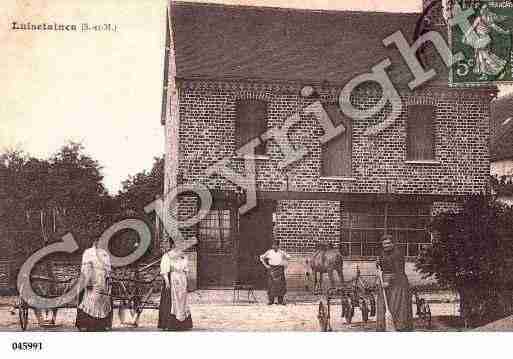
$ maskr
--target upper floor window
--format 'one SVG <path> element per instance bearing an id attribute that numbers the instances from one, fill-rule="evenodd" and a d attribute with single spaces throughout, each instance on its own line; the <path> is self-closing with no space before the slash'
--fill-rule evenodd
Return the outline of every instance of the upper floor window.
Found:
<path id="1" fill-rule="evenodd" d="M 435 160 L 434 133 L 434 122 L 435 110 L 433 105 L 410 105 L 408 109 L 407 128 L 407 160 Z"/>
<path id="2" fill-rule="evenodd" d="M 352 177 L 352 120 L 344 116 L 343 116 L 339 108 L 336 104 L 323 104 L 329 116 L 335 127 L 343 124 L 346 130 L 344 132 L 322 145 L 321 162 L 321 177 Z"/>
<path id="3" fill-rule="evenodd" d="M 245 99 L 243 100 L 238 100 L 236 104 L 235 142 L 236 150 L 249 142 L 256 137 L 261 136 L 267 129 L 267 109 L 268 105 L 265 101 L 249 99 Z M 265 155 L 265 144 L 263 143 L 255 149 L 255 155 Z"/>

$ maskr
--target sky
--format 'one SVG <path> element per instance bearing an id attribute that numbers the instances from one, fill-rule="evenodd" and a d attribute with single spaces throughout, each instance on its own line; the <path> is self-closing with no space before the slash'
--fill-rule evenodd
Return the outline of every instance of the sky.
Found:
<path id="1" fill-rule="evenodd" d="M 68 140 L 82 142 L 90 155 L 99 161 L 103 168 L 104 184 L 111 194 L 117 193 L 122 180 L 144 169 L 150 169 L 154 158 L 164 152 L 164 135 L 160 120 L 163 69 L 165 0 L 3 0 L 0 9 L 0 42 L 3 48 L 0 60 L 0 149 L 20 148 L 35 156 L 45 158 L 56 152 Z M 421 10 L 421 0 L 252 0 L 209 0 L 219 3 L 322 9 L 397 11 L 411 12 Z M 11 31 L 12 21 L 33 23 L 94 24 L 117 24 L 118 32 L 93 32 Z"/>

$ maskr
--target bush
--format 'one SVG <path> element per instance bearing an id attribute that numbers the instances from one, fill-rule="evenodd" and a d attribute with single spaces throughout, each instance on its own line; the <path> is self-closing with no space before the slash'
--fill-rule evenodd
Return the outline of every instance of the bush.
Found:
<path id="1" fill-rule="evenodd" d="M 513 237 L 513 213 L 512 209 L 497 202 L 493 198 L 483 195 L 475 195 L 466 200 L 461 211 L 442 213 L 433 218 L 430 229 L 433 234 L 433 244 L 424 250 L 418 258 L 416 265 L 417 270 L 423 274 L 425 278 L 433 276 L 441 286 L 447 286 L 457 291 L 460 297 L 461 316 L 469 326 L 476 326 L 503 317 L 511 312 L 511 282 L 510 278 L 512 253 L 510 244 Z"/>

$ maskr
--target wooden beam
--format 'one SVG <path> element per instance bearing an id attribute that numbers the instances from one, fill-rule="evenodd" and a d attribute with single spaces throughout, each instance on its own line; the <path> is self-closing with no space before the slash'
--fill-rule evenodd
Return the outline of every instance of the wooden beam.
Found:
<path id="1" fill-rule="evenodd" d="M 461 202 L 465 200 L 468 195 L 423 194 L 361 193 L 327 192 L 311 192 L 289 191 L 257 191 L 257 200 L 321 200 L 345 202 L 382 203 L 398 203 L 417 202 L 421 203 L 444 202 Z M 214 200 L 231 202 L 235 204 L 239 201 L 245 201 L 244 195 L 237 195 L 235 191 L 229 190 L 210 190 Z M 195 193 L 191 192 L 183 195 L 195 195 Z"/>

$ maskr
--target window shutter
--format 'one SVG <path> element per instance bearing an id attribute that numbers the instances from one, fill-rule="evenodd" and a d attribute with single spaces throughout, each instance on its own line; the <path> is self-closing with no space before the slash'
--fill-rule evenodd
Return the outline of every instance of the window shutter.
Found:
<path id="1" fill-rule="evenodd" d="M 239 100 L 236 104 L 236 113 L 235 136 L 236 149 L 238 149 L 252 140 L 252 139 L 261 135 L 267 130 L 267 104 L 265 101 L 255 100 Z M 260 155 L 265 155 L 265 146 L 263 144 L 255 149 L 255 154 Z"/>
<path id="2" fill-rule="evenodd" d="M 435 158 L 434 147 L 434 134 L 433 125 L 435 112 L 433 105 L 410 105 L 408 109 L 407 130 L 407 160 L 432 160 Z"/>
<path id="3" fill-rule="evenodd" d="M 324 104 L 325 109 L 334 125 L 335 126 L 343 124 L 346 131 L 326 143 L 322 145 L 321 168 L 321 175 L 328 177 L 352 177 L 352 124 L 351 120 L 343 116 L 336 104 Z"/>

